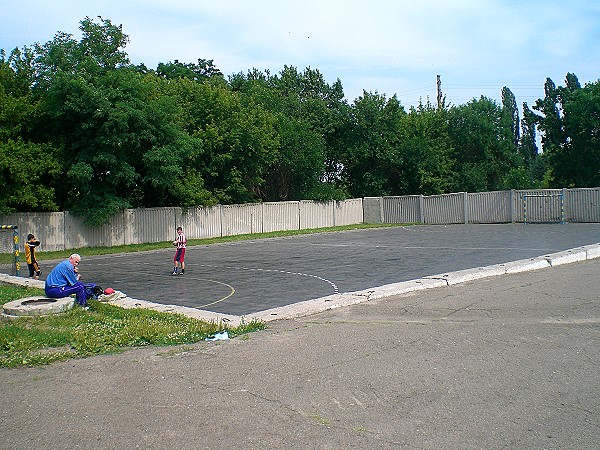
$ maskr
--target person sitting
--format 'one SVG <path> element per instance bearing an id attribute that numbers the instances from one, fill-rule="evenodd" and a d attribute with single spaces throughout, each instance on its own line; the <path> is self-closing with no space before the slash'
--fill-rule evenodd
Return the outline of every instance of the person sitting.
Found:
<path id="1" fill-rule="evenodd" d="M 80 306 L 87 306 L 87 299 L 84 284 L 80 281 L 81 277 L 78 272 L 78 268 L 81 258 L 80 254 L 72 254 L 69 258 L 59 263 L 48 275 L 45 282 L 45 293 L 48 298 L 63 298 L 75 293 L 77 302 Z"/>

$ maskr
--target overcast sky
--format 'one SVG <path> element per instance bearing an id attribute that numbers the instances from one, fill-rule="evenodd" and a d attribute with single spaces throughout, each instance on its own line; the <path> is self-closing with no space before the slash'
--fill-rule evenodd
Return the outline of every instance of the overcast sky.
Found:
<path id="1" fill-rule="evenodd" d="M 155 68 L 160 61 L 196 62 L 198 58 L 211 59 L 226 76 L 254 68 L 278 73 L 284 65 L 295 66 L 301 71 L 308 67 L 319 70 L 329 84 L 340 78 L 348 101 L 353 102 L 364 90 L 397 97 L 405 107 L 417 104 L 419 100 L 436 102 L 436 74 L 441 76 L 442 90 L 449 104 L 461 104 L 484 95 L 500 102 L 501 87 L 508 86 L 516 96 L 519 106 L 525 100 L 531 106 L 536 99 L 543 96 L 543 85 L 547 77 L 562 86 L 567 72 L 575 73 L 582 84 L 600 79 L 600 0 L 590 0 L 234 0 L 0 0 L 0 47 L 6 50 L 51 40 L 56 32 L 62 31 L 80 38 L 79 23 L 83 18 L 100 16 L 122 26 L 130 41 L 126 50 L 132 62 Z"/>

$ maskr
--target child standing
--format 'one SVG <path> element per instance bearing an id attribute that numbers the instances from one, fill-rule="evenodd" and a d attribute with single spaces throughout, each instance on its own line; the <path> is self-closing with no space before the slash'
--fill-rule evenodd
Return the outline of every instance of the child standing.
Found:
<path id="1" fill-rule="evenodd" d="M 184 275 L 185 271 L 185 265 L 184 258 L 185 260 L 186 239 L 181 227 L 177 227 L 177 235 L 176 239 L 172 242 L 177 248 L 176 253 L 174 257 L 174 266 L 173 270 L 172 275 L 178 275 L 178 265 L 182 266 L 181 267 L 181 275 Z"/>
<path id="2" fill-rule="evenodd" d="M 27 242 L 25 244 L 25 256 L 26 260 L 29 270 L 29 277 L 37 280 L 41 274 L 40 268 L 35 256 L 35 248 L 39 246 L 40 242 L 36 240 L 34 234 L 28 234 L 27 238 Z"/>

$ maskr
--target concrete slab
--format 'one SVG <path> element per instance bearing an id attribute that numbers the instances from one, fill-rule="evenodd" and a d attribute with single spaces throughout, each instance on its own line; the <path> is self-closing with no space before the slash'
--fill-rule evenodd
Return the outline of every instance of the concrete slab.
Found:
<path id="1" fill-rule="evenodd" d="M 74 305 L 74 299 L 69 297 L 58 299 L 52 299 L 41 296 L 35 296 L 31 297 L 23 298 L 8 302 L 2 305 L 3 313 L 8 316 L 15 316 L 19 317 L 28 316 L 41 316 L 61 313 L 72 309 Z"/>
<path id="2" fill-rule="evenodd" d="M 546 257 L 544 258 L 553 266 L 572 263 L 574 262 L 583 261 L 587 259 L 587 251 L 581 248 L 576 248 L 544 256 Z"/>
<path id="3" fill-rule="evenodd" d="M 586 259 L 591 259 L 600 258 L 600 247 L 599 243 L 594 245 L 588 245 L 583 247 L 581 247 L 585 249 L 586 253 Z"/>
<path id="4" fill-rule="evenodd" d="M 535 270 L 542 269 L 550 267 L 549 261 L 544 257 L 538 257 L 525 260 L 520 260 L 503 264 L 506 270 L 506 274 L 517 273 Z"/>
<path id="5" fill-rule="evenodd" d="M 43 289 L 45 284 L 44 280 L 36 280 L 31 278 L 19 277 L 3 273 L 0 273 L 0 282 L 3 282 L 22 286 L 29 287 L 39 288 Z"/>
<path id="6" fill-rule="evenodd" d="M 424 278 L 444 280 L 448 285 L 458 284 L 492 276 L 503 275 L 506 273 L 506 269 L 505 265 L 491 265 L 493 266 L 480 267 L 447 273 L 429 276 Z"/>

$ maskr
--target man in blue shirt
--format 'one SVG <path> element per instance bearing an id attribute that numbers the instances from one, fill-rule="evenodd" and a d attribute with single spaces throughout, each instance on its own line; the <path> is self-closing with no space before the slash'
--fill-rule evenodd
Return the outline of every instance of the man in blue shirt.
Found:
<path id="1" fill-rule="evenodd" d="M 68 259 L 61 262 L 50 272 L 46 279 L 45 286 L 45 293 L 48 298 L 63 298 L 68 296 L 74 294 L 79 305 L 84 306 L 87 304 L 84 284 L 79 281 L 81 277 L 78 272 L 78 268 L 81 258 L 79 254 L 72 254 Z"/>

